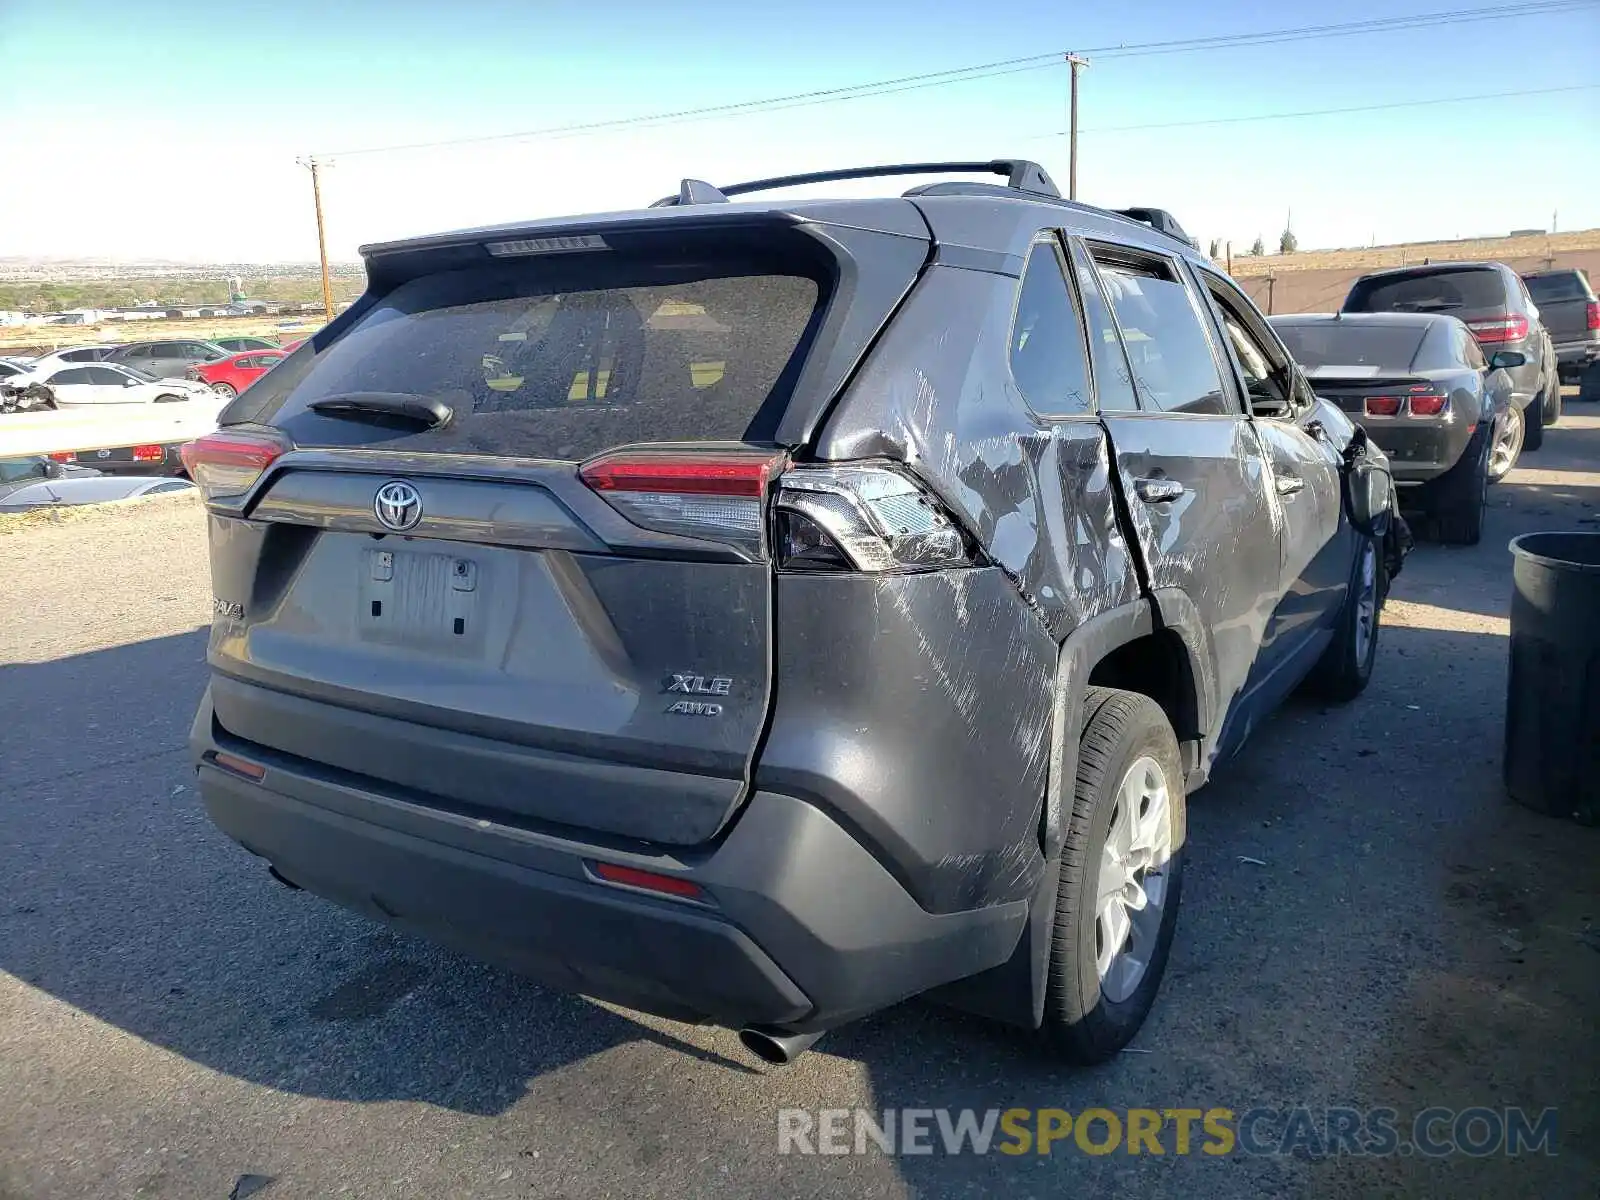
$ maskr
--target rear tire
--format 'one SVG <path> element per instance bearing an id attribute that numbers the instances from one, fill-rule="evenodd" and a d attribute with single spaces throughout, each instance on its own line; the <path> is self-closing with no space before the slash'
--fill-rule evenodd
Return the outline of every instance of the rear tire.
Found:
<path id="1" fill-rule="evenodd" d="M 1543 402 L 1537 397 L 1523 409 L 1525 431 L 1523 446 L 1524 452 L 1535 452 L 1541 448 L 1544 441 Z"/>
<path id="2" fill-rule="evenodd" d="M 1547 389 L 1544 397 L 1545 405 L 1543 411 L 1543 426 L 1552 427 L 1559 423 L 1562 413 L 1562 398 L 1561 383 L 1557 374 L 1552 373 L 1547 382 Z"/>
<path id="3" fill-rule="evenodd" d="M 1600 402 L 1600 360 L 1588 365 L 1579 378 L 1579 389 L 1578 400 L 1586 402 Z"/>
<path id="4" fill-rule="evenodd" d="M 1335 628 L 1335 637 L 1306 680 L 1310 689 L 1327 699 L 1342 703 L 1355 699 L 1368 685 L 1374 668 L 1380 625 L 1379 617 L 1382 599 L 1386 592 L 1383 558 L 1374 539 L 1362 537 L 1346 598 Z"/>
<path id="5" fill-rule="evenodd" d="M 1481 434 L 1488 427 L 1480 425 L 1480 432 L 1474 435 L 1459 461 L 1448 471 L 1431 485 L 1430 509 L 1434 517 L 1439 540 L 1447 544 L 1476 545 L 1481 539 L 1485 514 L 1489 479 L 1488 458 L 1488 439 Z"/>
<path id="6" fill-rule="evenodd" d="M 1176 737 L 1162 709 L 1149 696 L 1092 686 L 1087 691 L 1072 808 L 1061 857 L 1042 1032 L 1056 1053 L 1074 1063 L 1093 1064 L 1112 1058 L 1137 1034 L 1153 1005 L 1167 961 L 1180 902 L 1185 821 L 1184 780 Z"/>

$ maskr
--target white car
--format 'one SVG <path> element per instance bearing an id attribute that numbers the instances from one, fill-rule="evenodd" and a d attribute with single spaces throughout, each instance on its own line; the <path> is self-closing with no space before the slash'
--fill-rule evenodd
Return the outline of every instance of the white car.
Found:
<path id="1" fill-rule="evenodd" d="M 100 361 L 110 352 L 118 348 L 116 344 L 100 344 L 64 347 L 29 360 L 26 364 L 31 370 L 46 370 L 63 364 L 77 364 Z"/>
<path id="2" fill-rule="evenodd" d="M 20 393 L 39 385 L 46 389 L 58 409 L 108 405 L 159 403 L 211 396 L 210 388 L 203 383 L 180 379 L 161 379 L 115 363 L 98 362 L 78 364 L 71 363 L 29 371 L 6 378 L 0 386 L 13 393 Z"/>
<path id="3" fill-rule="evenodd" d="M 58 478 L 27 485 L 0 497 L 0 513 L 27 511 L 40 508 L 89 504 L 140 497 L 164 493 L 192 490 L 194 485 L 186 480 L 157 477 L 98 476 L 85 478 Z"/>

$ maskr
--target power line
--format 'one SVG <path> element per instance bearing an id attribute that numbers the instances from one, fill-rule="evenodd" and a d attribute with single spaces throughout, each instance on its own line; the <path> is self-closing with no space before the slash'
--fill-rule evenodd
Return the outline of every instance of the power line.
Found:
<path id="1" fill-rule="evenodd" d="M 1548 88 L 1508 91 L 1402 101 L 1378 104 L 1183 121 L 1111 126 L 1080 130 L 1086 134 L 1213 126 L 1430 106 L 1466 102 L 1575 92 L 1600 88 L 1600 84 L 1582 84 Z M 1062 132 L 1032 136 L 1028 141 L 1062 137 Z"/>
<path id="2" fill-rule="evenodd" d="M 314 157 L 325 159 L 511 141 L 580 136 L 626 129 L 707 120 L 888 95 L 1049 68 L 1065 61 L 1065 50 L 782 96 L 513 132 L 352 149 Z M 1529 3 L 1348 22 L 1178 40 L 1084 48 L 1075 53 L 1106 58 L 1133 57 L 1264 45 L 1569 12 L 1595 7 L 1598 0 L 1537 0 Z"/>

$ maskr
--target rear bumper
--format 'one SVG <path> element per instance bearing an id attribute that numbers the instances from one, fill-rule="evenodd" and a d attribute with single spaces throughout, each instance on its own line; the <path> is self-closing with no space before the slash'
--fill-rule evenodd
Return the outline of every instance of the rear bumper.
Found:
<path id="1" fill-rule="evenodd" d="M 1558 364 L 1563 367 L 1582 367 L 1600 358 L 1600 331 L 1596 331 L 1592 336 L 1581 339 L 1556 343 L 1555 347 Z"/>
<path id="2" fill-rule="evenodd" d="M 1379 419 L 1368 418 L 1363 422 L 1368 433 L 1388 457 L 1391 473 L 1397 483 L 1421 483 L 1434 479 L 1455 465 L 1473 435 L 1467 425 L 1459 421 L 1426 423 L 1413 418 Z"/>
<path id="3" fill-rule="evenodd" d="M 1001 963 L 1011 956 L 1027 916 L 1026 900 L 945 914 L 928 913 L 850 833 L 818 807 L 779 793 L 757 792 L 721 841 L 693 854 L 666 854 L 647 846 L 596 845 L 496 822 L 385 791 L 368 781 L 228 738 L 215 727 L 208 691 L 191 734 L 204 806 L 220 829 L 306 890 L 552 986 L 679 1019 L 708 1020 L 733 1027 L 761 1023 L 798 1031 L 822 1029 Z M 598 882 L 588 863 L 611 862 L 690 879 L 704 889 L 705 902 L 674 900 Z M 258 783 L 216 766 L 211 758 L 218 749 L 247 756 L 266 768 Z"/>

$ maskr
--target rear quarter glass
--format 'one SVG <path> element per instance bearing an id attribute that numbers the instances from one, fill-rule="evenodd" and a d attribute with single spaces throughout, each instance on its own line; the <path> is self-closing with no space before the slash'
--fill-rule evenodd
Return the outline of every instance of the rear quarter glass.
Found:
<path id="1" fill-rule="evenodd" d="M 581 259 L 512 258 L 413 278 L 379 299 L 343 336 L 314 356 L 297 356 L 256 383 L 250 411 L 229 411 L 228 421 L 254 420 L 276 425 L 298 445 L 387 445 L 404 450 L 580 460 L 621 444 L 669 441 L 770 441 L 825 300 L 827 285 L 784 264 L 736 258 L 667 263 L 585 254 Z M 327 417 L 308 408 L 320 399 L 363 392 L 405 393 L 442 401 L 456 414 L 445 428 L 423 431 Z"/>
<path id="2" fill-rule="evenodd" d="M 1348 311 L 1442 312 L 1457 316 L 1478 312 L 1505 311 L 1510 303 L 1506 281 L 1493 269 L 1446 271 L 1380 278 L 1355 284 L 1345 306 Z"/>

